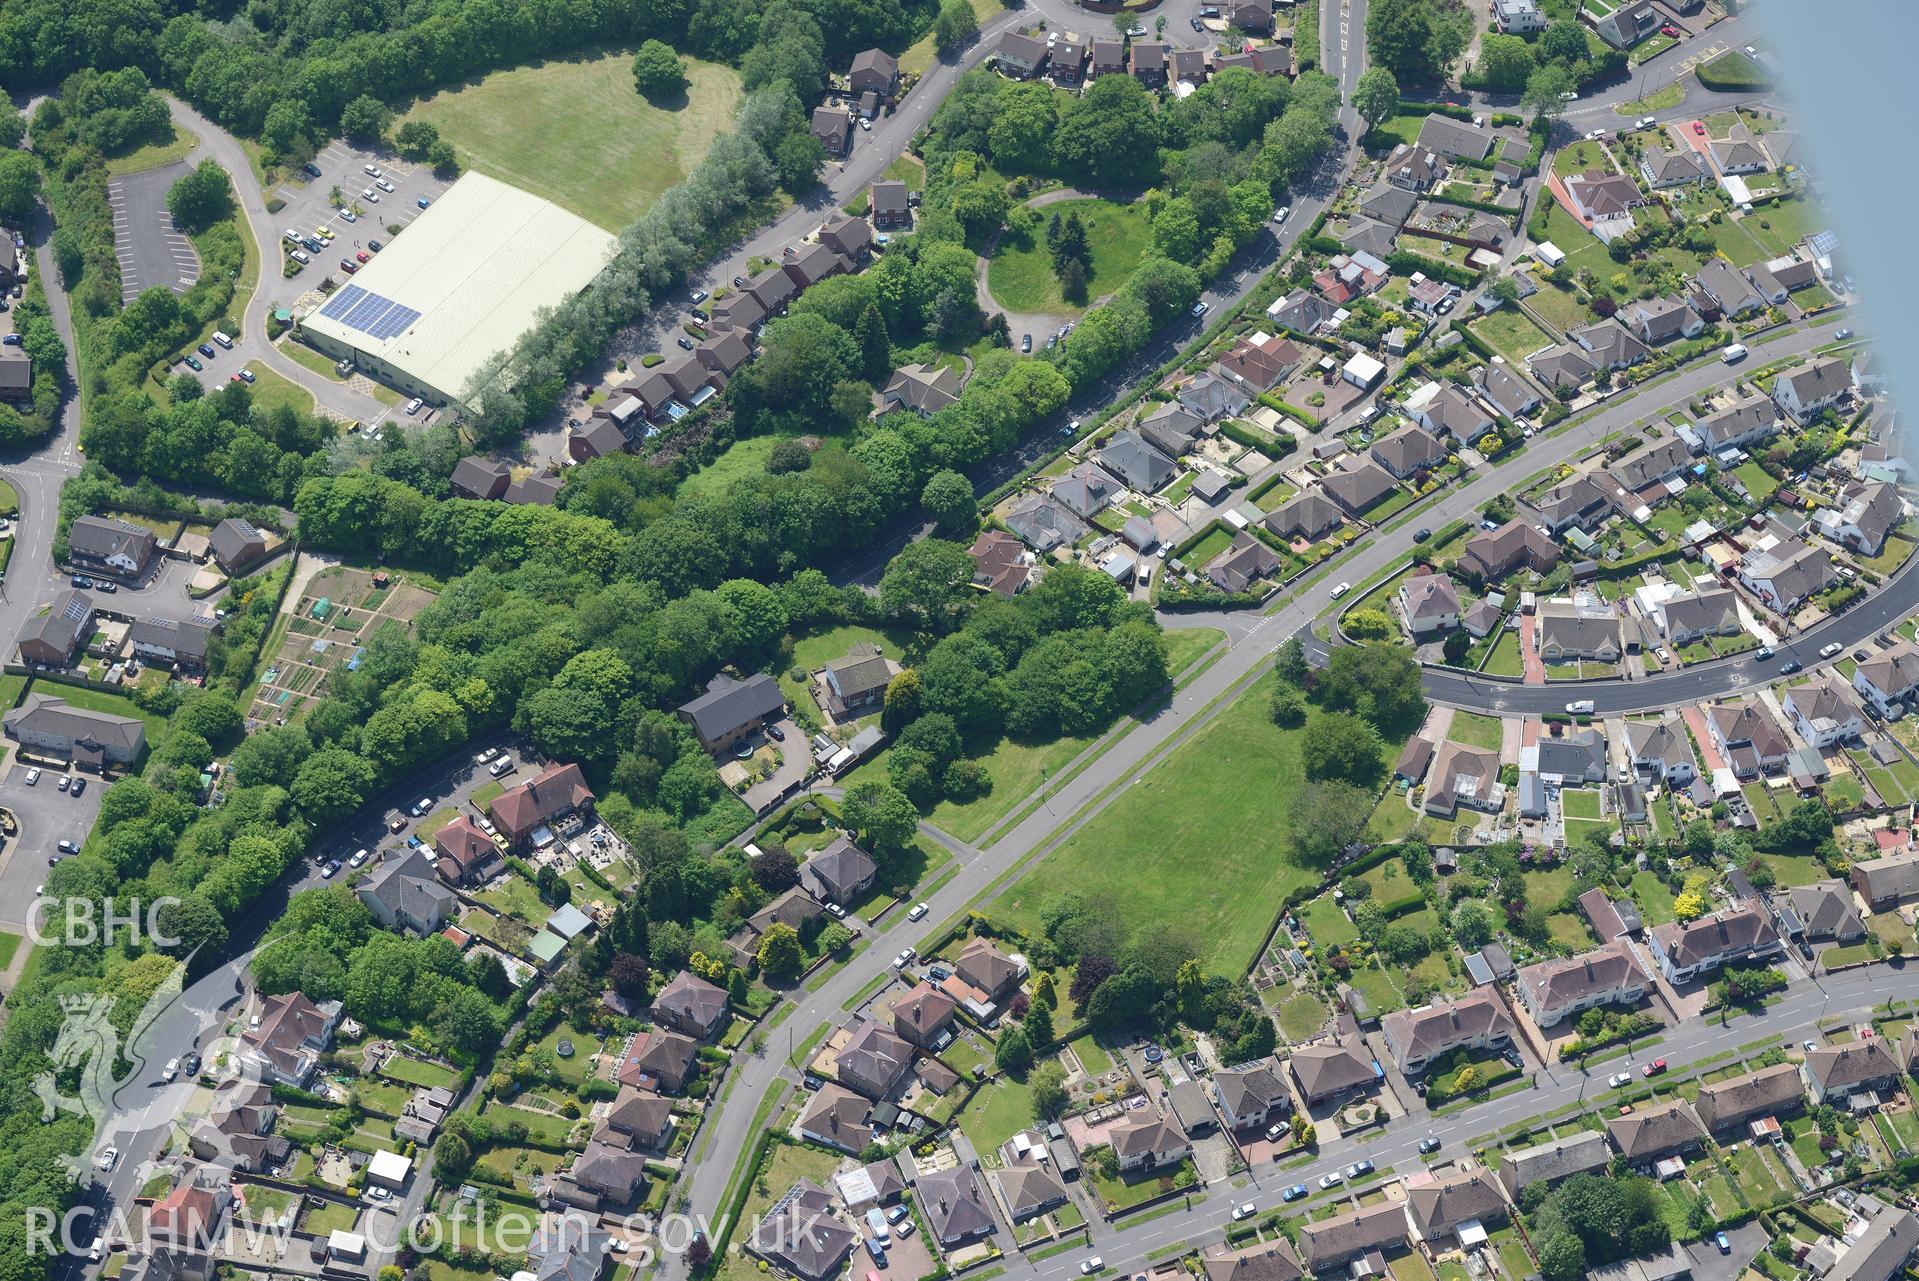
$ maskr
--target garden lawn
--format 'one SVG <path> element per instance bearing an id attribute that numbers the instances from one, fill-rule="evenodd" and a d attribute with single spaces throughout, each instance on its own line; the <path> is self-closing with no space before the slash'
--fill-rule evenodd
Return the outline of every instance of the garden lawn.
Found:
<path id="1" fill-rule="evenodd" d="M 681 496 L 710 497 L 722 493 L 740 479 L 764 473 L 768 459 L 777 444 L 791 437 L 781 434 L 770 434 L 738 440 L 721 453 L 710 463 L 687 477 L 681 484 L 678 491 Z M 821 450 L 840 448 L 837 443 L 829 441 Z"/>
<path id="2" fill-rule="evenodd" d="M 1673 905 L 1674 896 L 1661 880 L 1651 872 L 1643 870 L 1636 873 L 1630 882 L 1629 893 L 1647 926 L 1674 921 Z"/>
<path id="3" fill-rule="evenodd" d="M 1088 1074 L 1098 1076 L 1110 1071 L 1113 1065 L 1112 1057 L 1106 1048 L 1098 1043 L 1093 1033 L 1087 1032 L 1068 1043 L 1077 1058 Z"/>
<path id="4" fill-rule="evenodd" d="M 1758 856 L 1773 871 L 1777 885 L 1787 887 L 1809 885 L 1828 878 L 1830 874 L 1818 860 L 1808 855 L 1793 855 L 1766 853 Z"/>
<path id="5" fill-rule="evenodd" d="M 1456 711 L 1446 736 L 1448 740 L 1497 752 L 1501 748 L 1503 737 L 1503 724 L 1500 718 L 1466 711 Z"/>
<path id="6" fill-rule="evenodd" d="M 1607 247 L 1554 200 L 1549 207 L 1546 238 L 1567 254 L 1566 264 L 1575 274 L 1583 269 L 1591 269 L 1602 282 L 1617 270 L 1608 253 Z"/>
<path id="7" fill-rule="evenodd" d="M 958 1124 L 980 1154 L 990 1153 L 1020 1130 L 1034 1124 L 1036 1117 L 1031 1094 L 1025 1083 L 1003 1076 L 977 1092 L 960 1116 Z"/>
<path id="8" fill-rule="evenodd" d="M 1601 799 L 1598 792 L 1590 789 L 1567 789 L 1562 792 L 1562 802 L 1567 818 L 1599 819 L 1601 811 Z"/>
<path id="9" fill-rule="evenodd" d="M 323 1236 L 334 1230 L 351 1231 L 359 1216 L 357 1207 L 328 1202 L 309 1210 L 302 1225 L 308 1235 Z"/>
<path id="10" fill-rule="evenodd" d="M 1585 324 L 1592 319 L 1591 313 L 1572 288 L 1556 285 L 1542 277 L 1536 277 L 1539 284 L 1539 291 L 1526 300 L 1526 304 L 1549 324 L 1564 330 Z"/>
<path id="11" fill-rule="evenodd" d="M 560 1077 L 576 1087 L 588 1077 L 588 1059 L 599 1047 L 598 1037 L 578 1032 L 564 1021 L 535 1043 L 535 1048 L 545 1049 L 552 1054 L 555 1070 Z M 564 1039 L 572 1042 L 573 1052 L 571 1057 L 563 1058 L 558 1053 L 558 1042 Z"/>
<path id="12" fill-rule="evenodd" d="M 1359 936 L 1357 928 L 1329 894 L 1323 894 L 1308 902 L 1299 913 L 1302 923 L 1310 933 L 1315 944 L 1322 948 L 1356 942 Z"/>
<path id="13" fill-rule="evenodd" d="M 1501 633 L 1481 670 L 1487 674 L 1517 678 L 1524 675 L 1523 659 L 1519 647 L 1519 635 L 1515 629 L 1507 629 Z"/>
<path id="14" fill-rule="evenodd" d="M 1550 344 L 1553 340 L 1515 304 L 1509 304 L 1472 323 L 1471 330 L 1515 365 L 1520 364 L 1525 356 Z"/>
<path id="15" fill-rule="evenodd" d="M 459 1074 L 448 1067 L 402 1055 L 395 1055 L 387 1060 L 380 1069 L 382 1075 L 413 1085 L 430 1088 L 437 1087 L 453 1087 L 459 1081 Z"/>
<path id="16" fill-rule="evenodd" d="M 685 58 L 689 84 L 683 100 L 663 108 L 652 105 L 634 90 L 630 52 L 591 58 L 557 59 L 497 72 L 423 100 L 396 123 L 421 120 L 433 124 L 454 146 L 462 164 L 553 201 L 610 232 L 620 230 L 698 165 L 716 136 L 730 130 L 741 95 L 738 72 L 717 64 Z"/>
<path id="17" fill-rule="evenodd" d="M 1774 478 L 1756 461 L 1750 459 L 1733 469 L 1733 473 L 1757 502 L 1764 504 L 1780 486 L 1780 482 Z"/>
<path id="18" fill-rule="evenodd" d="M 1524 871 L 1522 875 L 1529 903 L 1542 905 L 1550 909 L 1561 903 L 1575 886 L 1576 878 L 1570 866 L 1562 864 L 1549 869 L 1533 869 Z"/>
<path id="19" fill-rule="evenodd" d="M 1375 1015 L 1381 1015 L 1404 1006 L 1405 1002 L 1403 992 L 1390 976 L 1381 970 L 1369 966 L 1354 969 L 1348 979 L 1351 986 L 1366 998 Z"/>
<path id="20" fill-rule="evenodd" d="M 993 298 L 1010 312 L 1076 315 L 1104 295 L 1118 288 L 1139 262 L 1151 240 L 1144 206 L 1097 199 L 1068 200 L 1039 208 L 1040 226 L 1030 241 L 1004 236 L 988 266 L 987 283 Z M 1076 212 L 1085 225 L 1092 258 L 1085 304 L 1070 303 L 1062 296 L 1045 239 L 1045 228 L 1056 215 L 1062 219 Z"/>
<path id="21" fill-rule="evenodd" d="M 1828 226 L 1828 214 L 1814 201 L 1803 196 L 1760 207 L 1741 221 L 1747 231 L 1769 256 L 1785 255 L 1794 244 Z"/>
<path id="22" fill-rule="evenodd" d="M 1281 1032 L 1289 1042 L 1297 1043 L 1305 1041 L 1319 1031 L 1327 1016 L 1327 1008 L 1311 991 L 1300 991 L 1289 997 L 1279 1005 L 1278 1019 Z"/>
<path id="23" fill-rule="evenodd" d="M 1547 921 L 1549 934 L 1553 941 L 1575 952 L 1583 951 L 1593 946 L 1594 939 L 1583 918 L 1576 913 L 1556 912 L 1548 916 Z"/>
<path id="24" fill-rule="evenodd" d="M 166 736 L 168 722 L 165 717 L 146 712 L 127 698 L 106 691 L 61 684 L 48 684 L 37 687 L 30 685 L 26 693 L 40 692 L 63 698 L 70 706 L 87 710 L 140 719 L 145 725 L 147 751 L 152 752 Z"/>

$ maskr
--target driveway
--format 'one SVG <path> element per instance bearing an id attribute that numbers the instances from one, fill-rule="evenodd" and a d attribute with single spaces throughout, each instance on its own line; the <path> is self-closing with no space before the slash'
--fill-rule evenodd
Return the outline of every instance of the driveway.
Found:
<path id="1" fill-rule="evenodd" d="M 0 924 L 24 929 L 39 887 L 44 884 L 59 839 L 84 843 L 97 815 L 106 786 L 97 776 L 79 775 L 88 781 L 84 794 L 78 798 L 57 789 L 61 770 L 43 766 L 37 784 L 29 788 L 24 781 L 29 768 L 9 756 L 5 774 L 6 806 L 14 812 L 19 824 L 18 837 L 8 841 L 4 855 L 0 857 Z"/>
<path id="2" fill-rule="evenodd" d="M 149 287 L 160 286 L 182 295 L 199 279 L 200 261 L 189 239 L 176 229 L 165 200 L 172 184 L 191 170 L 188 162 L 182 161 L 169 166 L 109 181 L 108 194 L 114 220 L 115 250 L 122 277 L 123 306 Z"/>

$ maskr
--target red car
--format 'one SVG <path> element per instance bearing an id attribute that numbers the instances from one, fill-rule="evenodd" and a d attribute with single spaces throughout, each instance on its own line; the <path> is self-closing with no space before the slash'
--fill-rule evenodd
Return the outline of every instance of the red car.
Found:
<path id="1" fill-rule="evenodd" d="M 370 259 L 370 254 L 366 251 L 359 251 L 356 255 L 357 260 L 361 263 L 367 263 Z"/>
<path id="2" fill-rule="evenodd" d="M 1668 23 L 1661 26 L 1661 33 L 1670 38 L 1678 38 L 1681 34 L 1679 29 L 1674 24 Z"/>
<path id="3" fill-rule="evenodd" d="M 1662 1058 L 1646 1064 L 1643 1069 L 1643 1075 L 1649 1078 L 1664 1073 L 1667 1068 L 1667 1061 Z"/>
<path id="4" fill-rule="evenodd" d="M 339 263 L 341 270 L 349 275 L 354 274 L 357 270 L 356 264 L 351 261 L 343 258 Z"/>
<path id="5" fill-rule="evenodd" d="M 1693 130 L 1697 135 L 1704 136 L 1707 132 L 1703 122 L 1695 121 L 1692 126 Z"/>
<path id="6" fill-rule="evenodd" d="M 229 376 L 230 383 L 239 383 L 243 381 L 241 374 L 236 372 Z"/>

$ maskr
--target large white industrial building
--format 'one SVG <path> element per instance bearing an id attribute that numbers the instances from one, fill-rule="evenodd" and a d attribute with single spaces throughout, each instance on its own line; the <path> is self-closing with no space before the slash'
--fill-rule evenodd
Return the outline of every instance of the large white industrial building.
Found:
<path id="1" fill-rule="evenodd" d="M 479 173 L 468 172 L 300 324 L 307 342 L 334 358 L 351 360 L 362 372 L 402 392 L 441 405 L 458 403 L 475 372 L 495 354 L 511 348 L 533 325 L 541 309 L 557 305 L 587 285 L 609 263 L 616 238 L 553 203 Z"/>

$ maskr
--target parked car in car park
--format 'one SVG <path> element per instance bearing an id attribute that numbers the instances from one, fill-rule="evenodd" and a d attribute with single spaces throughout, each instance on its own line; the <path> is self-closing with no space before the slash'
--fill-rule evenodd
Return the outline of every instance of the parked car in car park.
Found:
<path id="1" fill-rule="evenodd" d="M 415 397 L 407 402 L 405 408 L 405 412 L 409 417 L 417 414 L 422 407 L 424 402 L 421 398 Z"/>

